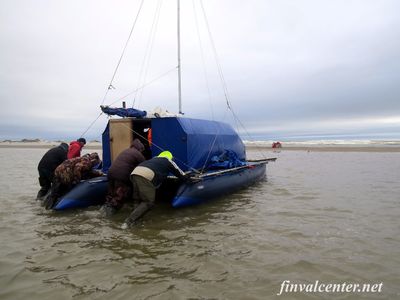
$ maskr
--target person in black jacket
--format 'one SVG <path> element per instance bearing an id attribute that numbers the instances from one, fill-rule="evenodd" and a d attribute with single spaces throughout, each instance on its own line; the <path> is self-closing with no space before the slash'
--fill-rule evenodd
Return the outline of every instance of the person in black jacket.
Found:
<path id="1" fill-rule="evenodd" d="M 190 178 L 172 161 L 173 157 L 170 151 L 163 151 L 159 156 L 143 162 L 136 167 L 131 174 L 131 179 L 133 186 L 133 199 L 139 202 L 139 204 L 125 221 L 121 228 L 128 228 L 135 224 L 138 219 L 154 206 L 156 189 L 165 181 L 169 173 L 171 173 L 183 181 L 184 181 Z"/>
<path id="2" fill-rule="evenodd" d="M 55 169 L 63 162 L 67 159 L 68 148 L 68 144 L 62 142 L 60 145 L 51 149 L 46 152 L 40 161 L 38 165 L 39 179 L 39 183 L 41 187 L 37 195 L 37 199 L 42 199 L 47 194 L 51 187 L 53 181 L 54 173 Z"/>
<path id="3" fill-rule="evenodd" d="M 130 175 L 134 168 L 144 161 L 146 160 L 142 153 L 145 149 L 144 145 L 140 141 L 139 139 L 134 139 L 130 148 L 126 149 L 119 154 L 113 162 L 107 174 L 108 180 L 108 190 L 105 203 L 101 209 L 107 217 L 113 214 L 122 207 L 125 201 L 131 197 L 132 193 L 132 185 L 130 179 Z"/>

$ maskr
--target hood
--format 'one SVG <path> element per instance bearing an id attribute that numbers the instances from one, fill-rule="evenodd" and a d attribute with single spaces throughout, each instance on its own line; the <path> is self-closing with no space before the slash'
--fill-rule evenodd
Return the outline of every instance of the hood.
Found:
<path id="1" fill-rule="evenodd" d="M 69 147 L 68 144 L 63 142 L 64 143 L 62 143 L 58 146 L 64 150 L 64 151 L 68 152 Z"/>
<path id="2" fill-rule="evenodd" d="M 133 140 L 131 147 L 132 147 L 136 148 L 139 152 L 143 152 L 145 149 L 144 145 L 142 143 L 139 139 L 134 139 L 136 140 Z"/>

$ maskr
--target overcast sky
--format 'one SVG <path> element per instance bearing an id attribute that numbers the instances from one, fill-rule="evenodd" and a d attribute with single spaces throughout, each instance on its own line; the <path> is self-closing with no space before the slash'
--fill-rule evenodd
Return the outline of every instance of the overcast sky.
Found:
<path id="1" fill-rule="evenodd" d="M 249 0 L 203 0 L 203 4 L 234 112 L 254 139 L 308 136 L 331 136 L 342 135 L 367 137 L 400 138 L 400 2 L 395 0 Z M 117 1 L 95 0 L 91 1 L 79 0 L 1 0 L 0 8 L 0 139 L 40 138 L 49 139 L 73 139 L 79 137 L 100 114 L 99 109 L 142 0 Z M 127 105 L 150 111 L 159 105 L 172 112 L 177 112 L 176 39 L 176 0 L 146 0 L 120 66 L 104 104 L 113 103 L 143 84 L 148 84 L 141 92 L 126 98 Z M 186 116 L 223 120 L 233 124 L 231 114 L 226 112 L 225 99 L 200 1 L 181 0 L 183 110 Z M 99 139 L 107 119 L 103 114 L 84 136 L 90 139 Z M 150 40 L 152 23 L 157 30 Z"/>

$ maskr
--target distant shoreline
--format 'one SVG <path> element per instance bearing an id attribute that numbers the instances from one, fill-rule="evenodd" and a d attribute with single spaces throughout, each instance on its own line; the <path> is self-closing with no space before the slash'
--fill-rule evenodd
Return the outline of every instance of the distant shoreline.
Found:
<path id="1" fill-rule="evenodd" d="M 264 151 L 278 152 L 281 151 L 299 151 L 322 152 L 400 152 L 400 146 L 379 146 L 369 145 L 365 146 L 353 145 L 339 145 L 335 146 L 329 145 L 310 145 L 312 146 L 305 145 L 297 146 L 293 145 L 287 146 L 281 148 L 273 149 L 269 147 L 261 146 L 247 145 L 245 150 L 251 150 L 255 151 L 258 149 Z"/>
<path id="2" fill-rule="evenodd" d="M 0 148 L 23 148 L 44 149 L 49 149 L 56 146 L 60 145 L 60 142 L 18 142 L 20 141 L 14 142 L 15 141 L 11 142 L 6 141 L 8 142 L 0 142 Z M 87 143 L 84 147 L 83 149 L 93 149 L 99 150 L 103 149 L 101 143 Z"/>
<path id="3" fill-rule="evenodd" d="M 286 145 L 281 148 L 273 149 L 271 147 L 264 145 L 258 145 L 260 146 L 254 145 L 246 145 L 246 150 L 254 151 L 258 150 L 263 151 L 273 152 L 284 151 L 295 151 L 330 152 L 400 152 L 400 146 L 396 145 L 325 145 Z M 60 144 L 57 142 L 0 142 L 0 148 L 17 148 L 30 149 L 28 148 L 37 149 L 49 149 L 52 147 L 57 146 Z M 100 142 L 93 143 L 89 143 L 85 145 L 84 149 L 91 150 L 101 150 L 102 146 Z"/>

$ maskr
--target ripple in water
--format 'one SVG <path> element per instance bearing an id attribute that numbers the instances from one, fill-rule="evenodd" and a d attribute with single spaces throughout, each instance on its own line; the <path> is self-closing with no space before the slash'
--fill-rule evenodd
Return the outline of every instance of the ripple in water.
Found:
<path id="1" fill-rule="evenodd" d="M 301 283 L 319 282 L 336 283 L 348 282 L 359 283 L 383 283 L 383 294 L 337 294 L 336 298 L 351 299 L 360 296 L 368 298 L 393 299 L 398 297 L 400 261 L 399 223 L 400 167 L 399 155 L 395 153 L 326 153 L 288 152 L 274 153 L 279 156 L 278 162 L 268 165 L 268 179 L 242 191 L 199 206 L 175 210 L 162 202 L 133 230 L 121 230 L 120 225 L 129 212 L 128 206 L 112 219 L 103 219 L 96 208 L 58 213 L 45 211 L 34 199 L 37 189 L 36 166 L 45 149 L 1 149 L 0 162 L 6 171 L 0 174 L 1 183 L 0 236 L 2 243 L 0 250 L 0 299 L 7 299 L 72 299 L 102 298 L 168 299 L 273 299 L 284 280 Z M 288 296 L 294 299 L 308 298 L 329 298 L 324 294 L 294 294 Z"/>

